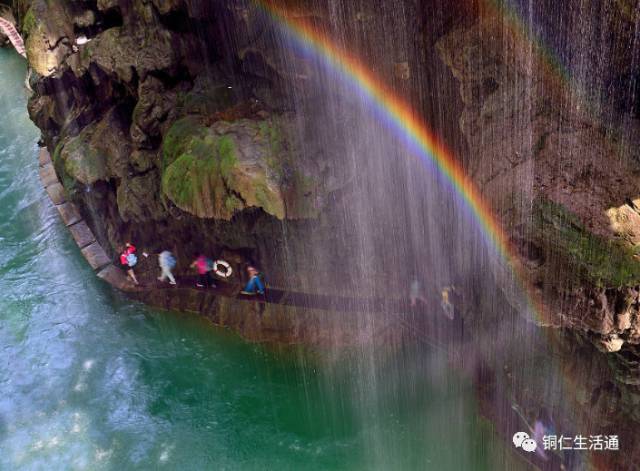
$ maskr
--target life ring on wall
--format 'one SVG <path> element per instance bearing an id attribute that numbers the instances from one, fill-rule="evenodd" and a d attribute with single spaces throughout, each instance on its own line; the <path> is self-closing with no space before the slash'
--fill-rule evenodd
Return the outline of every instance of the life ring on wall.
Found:
<path id="1" fill-rule="evenodd" d="M 227 262 L 223 260 L 216 260 L 213 264 L 213 270 L 216 275 L 223 278 L 227 278 L 231 276 L 233 272 L 231 265 Z"/>

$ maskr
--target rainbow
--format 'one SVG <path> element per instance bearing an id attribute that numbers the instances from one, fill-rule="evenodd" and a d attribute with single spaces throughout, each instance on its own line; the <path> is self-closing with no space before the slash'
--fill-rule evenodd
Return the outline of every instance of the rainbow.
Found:
<path id="1" fill-rule="evenodd" d="M 536 293 L 528 289 L 520 270 L 516 253 L 509 239 L 488 203 L 484 199 L 475 183 L 467 176 L 458 160 L 446 146 L 415 113 L 409 105 L 392 90 L 379 80 L 355 57 L 335 44 L 320 30 L 299 18 L 292 18 L 283 10 L 267 0 L 254 0 L 257 5 L 269 15 L 274 22 L 282 26 L 285 32 L 305 50 L 321 60 L 324 64 L 337 73 L 375 108 L 375 110 L 396 134 L 404 140 L 411 152 L 429 166 L 435 168 L 438 175 L 448 182 L 478 225 L 488 243 L 513 272 L 514 278 L 526 297 L 527 304 L 537 318 L 542 319 L 543 305 Z"/>
<path id="2" fill-rule="evenodd" d="M 407 144 L 410 151 L 429 167 L 434 168 L 443 179 L 448 182 L 479 227 L 488 243 L 511 270 L 532 314 L 540 321 L 548 320 L 550 315 L 539 293 L 530 288 L 523 274 L 516 251 L 493 211 L 473 181 L 467 176 L 458 160 L 446 146 L 415 113 L 409 105 L 392 90 L 378 79 L 357 58 L 338 46 L 320 30 L 301 19 L 289 16 L 286 11 L 275 5 L 272 0 L 254 0 L 257 6 L 267 13 L 298 45 L 322 61 L 325 65 L 338 74 L 367 100 L 382 119 Z M 506 20 L 504 24 L 509 32 L 516 38 L 530 44 L 538 59 L 537 63 L 550 78 L 563 86 L 571 81 L 570 72 L 545 44 L 530 31 L 515 9 L 508 7 L 502 0 L 484 0 L 484 4 L 490 12 L 496 13 Z M 570 369 L 564 372 L 570 388 L 576 384 Z M 598 469 L 606 467 L 591 455 L 589 459 Z M 568 95 L 577 101 L 582 99 L 569 86 Z M 576 403 L 575 410 L 579 410 L 583 407 Z M 555 342 L 555 337 L 549 335 L 550 341 Z"/>

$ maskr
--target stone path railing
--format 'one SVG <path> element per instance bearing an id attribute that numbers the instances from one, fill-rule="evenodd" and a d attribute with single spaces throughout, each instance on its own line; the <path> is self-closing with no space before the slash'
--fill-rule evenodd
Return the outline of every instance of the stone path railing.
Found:
<path id="1" fill-rule="evenodd" d="M 384 299 L 360 299 L 269 289 L 264 297 L 240 295 L 241 285 L 235 283 L 219 282 L 215 289 L 195 289 L 195 276 L 181 276 L 176 287 L 156 280 L 159 269 L 153 266 L 154 258 L 140 260 L 150 264 L 146 273 L 138 273 L 145 278 L 142 286 L 136 286 L 131 283 L 122 269 L 113 262 L 98 241 L 74 204 L 66 199 L 65 191 L 56 174 L 50 155 L 46 149 L 41 149 L 39 156 L 39 172 L 42 183 L 65 225 L 71 233 L 83 256 L 101 279 L 132 297 L 147 304 L 169 310 L 196 312 L 211 320 L 214 324 L 232 328 L 249 340 L 261 342 L 347 345 L 374 337 L 384 344 L 390 337 L 395 336 L 400 323 L 394 317 L 377 321 L 372 332 L 363 335 L 355 312 L 411 312 L 408 301 Z"/>
<path id="2" fill-rule="evenodd" d="M 56 174 L 49 152 L 43 148 L 39 155 L 41 181 L 66 226 L 70 231 L 83 256 L 101 279 L 120 290 L 127 292 L 140 294 L 147 291 L 170 290 L 177 289 L 170 285 L 157 282 L 153 276 L 139 287 L 132 284 L 121 268 L 115 265 L 101 246 L 73 203 L 66 201 L 65 192 Z M 217 289 L 208 291 L 214 295 L 241 300 L 257 300 L 265 303 L 327 311 L 356 312 L 407 312 L 412 310 L 407 299 L 379 298 L 358 298 L 297 292 L 278 289 L 268 289 L 266 296 L 257 298 L 240 294 L 241 285 L 231 283 L 219 282 Z M 178 281 L 181 286 L 194 287 L 195 277 L 184 277 Z"/>
<path id="3" fill-rule="evenodd" d="M 0 17 L 0 30 L 7 36 L 14 47 L 19 54 L 26 58 L 26 52 L 23 39 L 22 38 L 12 23 L 4 18 Z"/>
<path id="4" fill-rule="evenodd" d="M 115 266 L 105 251 L 96 239 L 90 228 L 82 218 L 77 208 L 73 203 L 66 200 L 65 191 L 57 176 L 49 152 L 43 147 L 39 154 L 39 172 L 41 181 L 52 202 L 58 211 L 63 222 L 71 233 L 82 254 L 89 264 L 96 272 L 98 277 L 106 281 L 113 286 L 124 291 L 137 291 L 136 287 L 131 284 L 122 270 Z"/>

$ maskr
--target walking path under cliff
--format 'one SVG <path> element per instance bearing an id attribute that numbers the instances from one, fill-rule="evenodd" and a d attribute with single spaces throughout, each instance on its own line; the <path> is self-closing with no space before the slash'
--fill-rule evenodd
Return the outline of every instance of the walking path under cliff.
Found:
<path id="1" fill-rule="evenodd" d="M 40 177 L 43 185 L 65 224 L 71 233 L 82 254 L 100 278 L 116 288 L 131 293 L 153 290 L 170 290 L 180 288 L 191 287 L 195 290 L 204 291 L 204 289 L 195 288 L 196 276 L 178 277 L 176 286 L 157 281 L 154 276 L 144 276 L 140 277 L 143 282 L 140 286 L 133 285 L 120 267 L 116 266 L 99 243 L 74 204 L 66 200 L 64 189 L 58 179 L 48 151 L 42 148 L 39 155 L 40 169 Z M 412 308 L 408 299 L 378 298 L 359 298 L 288 291 L 275 288 L 268 288 L 264 297 L 240 294 L 243 285 L 216 280 L 217 287 L 205 289 L 215 295 L 249 301 L 253 301 L 312 309 L 346 312 L 410 312 Z M 153 254 L 150 259 L 155 260 Z"/>

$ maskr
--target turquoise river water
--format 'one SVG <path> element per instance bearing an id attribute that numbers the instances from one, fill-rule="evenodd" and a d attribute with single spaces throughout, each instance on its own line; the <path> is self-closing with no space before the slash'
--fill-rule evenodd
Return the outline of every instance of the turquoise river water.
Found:
<path id="1" fill-rule="evenodd" d="M 39 183 L 37 168 L 38 131 L 26 116 L 25 62 L 10 50 L 0 51 L 0 469 L 181 469 L 277 470 L 320 469 L 498 469 L 504 466 L 507 453 L 492 436 L 491 427 L 478 417 L 471 385 L 450 375 L 445 366 L 419 348 L 372 357 L 356 352 L 337 359 L 333 354 L 253 345 L 197 316 L 154 310 L 130 301 L 100 282 L 83 260 Z"/>

